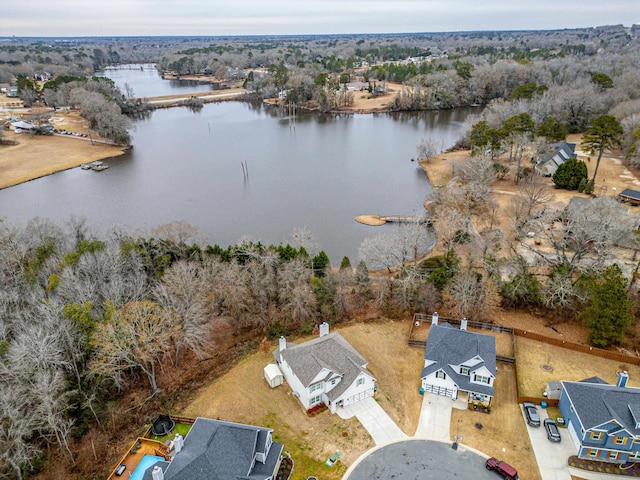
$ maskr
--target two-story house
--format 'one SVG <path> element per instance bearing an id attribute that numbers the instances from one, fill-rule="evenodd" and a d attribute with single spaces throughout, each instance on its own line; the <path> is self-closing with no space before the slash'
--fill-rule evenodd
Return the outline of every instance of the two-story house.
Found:
<path id="1" fill-rule="evenodd" d="M 495 337 L 468 331 L 466 318 L 462 320 L 460 329 L 455 328 L 448 323 L 438 324 L 438 314 L 434 312 L 432 319 L 424 355 L 424 367 L 422 371 L 422 388 L 427 392 L 448 396 L 455 400 L 458 396 L 460 391 L 468 393 L 468 402 L 489 405 L 494 394 L 493 384 L 496 377 L 496 350 Z"/>
<path id="2" fill-rule="evenodd" d="M 280 337 L 279 346 L 274 352 L 275 359 L 295 396 L 299 398 L 305 409 L 309 409 L 324 402 L 334 414 L 338 407 L 349 405 L 373 395 L 375 390 L 375 379 L 367 369 L 367 361 L 338 333 L 329 333 L 329 325 L 324 323 L 319 326 L 319 337 L 301 344 L 295 344 L 286 341 L 285 337 Z"/>
<path id="3" fill-rule="evenodd" d="M 629 375 L 625 372 L 619 372 L 616 385 L 610 385 L 598 377 L 589 378 L 578 382 L 562 381 L 562 391 L 558 407 L 567 425 L 568 432 L 577 450 L 578 457 L 616 463 L 623 463 L 629 461 L 640 462 L 640 389 L 627 386 Z"/>
<path id="4" fill-rule="evenodd" d="M 146 480 L 195 480 L 232 479 L 275 480 L 282 458 L 283 445 L 272 440 L 272 429 L 198 417 L 184 439 L 180 435 L 176 435 L 170 460 L 160 460 L 150 465 L 139 478 Z"/>

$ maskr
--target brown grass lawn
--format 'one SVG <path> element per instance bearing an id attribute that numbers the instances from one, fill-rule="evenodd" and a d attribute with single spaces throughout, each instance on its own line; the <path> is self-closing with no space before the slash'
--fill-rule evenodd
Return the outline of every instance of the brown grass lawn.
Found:
<path id="1" fill-rule="evenodd" d="M 488 455 L 504 460 L 516 468 L 522 480 L 541 480 L 538 468 L 520 408 L 517 403 L 515 369 L 510 365 L 498 364 L 498 370 L 495 385 L 495 396 L 491 403 L 492 408 L 490 415 L 469 410 L 453 410 L 451 425 L 451 434 L 463 436 L 462 443 L 470 446 Z M 482 429 L 476 428 L 476 423 L 482 424 Z"/>
<path id="2" fill-rule="evenodd" d="M 640 386 L 640 367 L 632 365 L 621 365 L 620 362 L 605 359 L 535 341 L 527 338 L 516 337 L 516 359 L 518 367 L 518 385 L 522 396 L 541 396 L 549 380 L 566 380 L 577 381 L 596 375 L 610 383 L 615 383 L 617 377 L 616 373 L 621 370 L 628 371 L 630 378 L 629 385 L 634 386 Z M 541 367 L 548 364 L 552 367 L 552 371 L 545 370 Z"/>

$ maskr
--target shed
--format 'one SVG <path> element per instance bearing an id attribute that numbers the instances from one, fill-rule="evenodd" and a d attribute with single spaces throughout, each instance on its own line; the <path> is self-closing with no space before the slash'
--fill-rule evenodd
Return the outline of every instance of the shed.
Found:
<path id="1" fill-rule="evenodd" d="M 559 399 L 561 395 L 562 387 L 561 383 L 557 381 L 549 381 L 544 392 L 545 398 L 552 399 Z"/>
<path id="2" fill-rule="evenodd" d="M 640 191 L 631 189 L 624 189 L 618 196 L 621 201 L 627 202 L 633 205 L 637 205 L 640 204 Z"/>
<path id="3" fill-rule="evenodd" d="M 275 388 L 283 383 L 284 379 L 282 372 L 276 364 L 269 364 L 264 367 L 264 375 L 267 382 L 271 388 Z"/>

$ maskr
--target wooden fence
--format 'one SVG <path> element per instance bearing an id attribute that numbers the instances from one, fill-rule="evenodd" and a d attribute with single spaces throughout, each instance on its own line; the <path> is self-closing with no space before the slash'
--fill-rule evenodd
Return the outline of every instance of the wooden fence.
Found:
<path id="1" fill-rule="evenodd" d="M 524 338 L 528 338 L 552 345 L 608 359 L 624 363 L 636 365 L 640 365 L 640 357 L 605 350 L 583 344 L 580 344 L 550 337 L 520 329 L 513 329 L 515 336 L 519 336 Z"/>

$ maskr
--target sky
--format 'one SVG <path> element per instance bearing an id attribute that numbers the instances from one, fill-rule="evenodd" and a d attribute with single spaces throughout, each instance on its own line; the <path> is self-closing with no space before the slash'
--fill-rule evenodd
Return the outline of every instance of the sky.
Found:
<path id="1" fill-rule="evenodd" d="M 434 32 L 482 30 L 527 30 L 572 28 L 619 24 L 627 26 L 640 22 L 640 0 L 338 0 L 29 0 L 23 6 L 19 2 L 3 5 L 0 14 L 0 36 L 197 36 L 319 34 Z"/>

